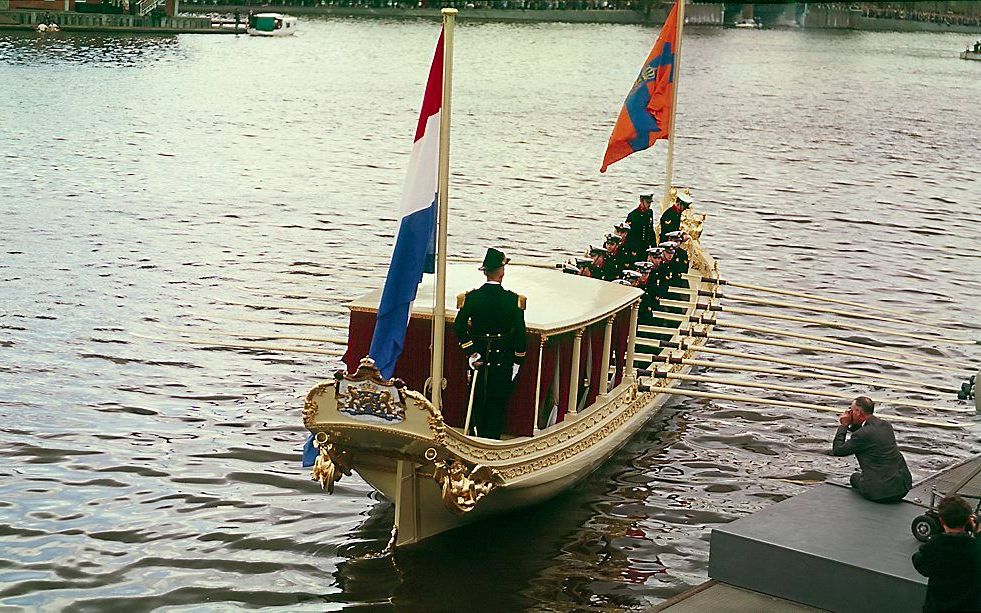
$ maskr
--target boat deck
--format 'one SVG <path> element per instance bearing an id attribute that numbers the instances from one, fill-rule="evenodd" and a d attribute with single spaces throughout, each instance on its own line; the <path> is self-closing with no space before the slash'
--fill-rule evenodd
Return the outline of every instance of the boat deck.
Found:
<path id="1" fill-rule="evenodd" d="M 945 493 L 981 466 L 981 454 L 916 484 L 904 502 L 888 505 L 868 502 L 846 485 L 828 483 L 711 531 L 709 574 L 712 580 L 662 604 L 657 610 L 678 613 L 689 611 L 805 611 L 824 610 L 840 612 L 882 610 L 892 613 L 921 612 L 927 582 L 912 566 L 911 557 L 921 544 L 911 534 L 911 523 L 929 503 L 932 488 Z M 960 493 L 975 496 L 981 493 L 981 472 L 971 478 Z"/>

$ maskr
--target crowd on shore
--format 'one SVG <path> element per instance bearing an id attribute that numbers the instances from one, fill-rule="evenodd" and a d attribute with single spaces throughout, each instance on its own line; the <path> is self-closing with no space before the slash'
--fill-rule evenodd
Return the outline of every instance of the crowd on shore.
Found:
<path id="1" fill-rule="evenodd" d="M 931 12 L 901 8 L 877 6 L 865 6 L 862 11 L 865 17 L 904 20 L 934 23 L 948 25 L 981 26 L 981 14 L 969 15 L 956 14 L 951 12 L 945 13 Z"/>
<path id="2" fill-rule="evenodd" d="M 182 4 L 201 5 L 217 5 L 240 4 L 244 6 L 262 6 L 267 7 L 284 6 L 317 7 L 367 8 L 376 9 L 427 9 L 450 8 L 466 9 L 555 10 L 623 10 L 646 11 L 651 3 L 635 0 L 273 0 L 269 2 L 256 1 L 204 0 L 183 0 Z"/>

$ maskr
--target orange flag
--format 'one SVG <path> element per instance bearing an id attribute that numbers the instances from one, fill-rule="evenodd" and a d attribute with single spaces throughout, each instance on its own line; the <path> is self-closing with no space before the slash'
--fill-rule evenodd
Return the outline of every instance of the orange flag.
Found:
<path id="1" fill-rule="evenodd" d="M 659 36 L 638 77 L 626 98 L 609 141 L 600 171 L 605 172 L 608 166 L 635 152 L 649 148 L 658 140 L 668 138 L 675 76 L 677 47 L 677 15 L 678 7 L 676 2 L 662 28 Z"/>

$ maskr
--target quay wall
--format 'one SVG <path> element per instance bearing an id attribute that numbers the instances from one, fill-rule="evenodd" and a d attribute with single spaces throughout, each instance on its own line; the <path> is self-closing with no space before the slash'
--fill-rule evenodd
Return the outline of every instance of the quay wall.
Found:
<path id="1" fill-rule="evenodd" d="M 934 32 L 973 33 L 981 32 L 981 25 L 949 24 L 921 20 L 874 17 L 864 15 L 861 11 L 815 7 L 808 6 L 803 18 L 803 27 L 808 28 L 849 29 L 868 31 L 915 32 Z"/>
<path id="2" fill-rule="evenodd" d="M 37 25 L 43 22 L 46 14 L 65 31 L 83 31 L 157 33 L 165 34 L 176 33 L 235 33 L 230 30 L 212 27 L 211 19 L 206 17 L 181 16 L 175 17 L 144 17 L 129 15 L 81 13 L 57 11 L 0 10 L 0 29 L 36 29 Z"/>
<path id="3" fill-rule="evenodd" d="M 460 9 L 458 20 L 497 22 L 553 22 L 631 24 L 662 24 L 668 11 L 659 7 L 646 14 L 640 11 L 626 10 L 518 9 L 492 9 L 466 8 Z M 256 12 L 267 11 L 283 12 L 293 15 L 320 15 L 341 17 L 385 18 L 400 19 L 409 18 L 440 19 L 440 8 L 430 8 L 325 6 L 264 6 L 229 4 L 218 5 L 182 4 L 181 11 L 188 13 L 216 13 L 231 14 L 237 11 L 244 16 L 250 11 Z M 686 6 L 686 23 L 690 25 L 722 25 L 724 5 L 720 3 L 691 5 Z"/>

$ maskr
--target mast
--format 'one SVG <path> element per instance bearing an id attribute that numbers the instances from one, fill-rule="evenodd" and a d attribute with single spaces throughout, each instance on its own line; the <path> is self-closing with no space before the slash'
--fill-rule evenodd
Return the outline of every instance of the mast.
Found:
<path id="1" fill-rule="evenodd" d="M 441 410 L 441 391 L 442 387 L 445 327 L 446 259 L 448 203 L 448 188 L 452 68 L 454 26 L 457 9 L 445 8 L 441 12 L 443 17 L 444 37 L 444 50 L 442 96 L 440 120 L 438 178 L 437 254 L 434 305 L 432 361 L 431 370 L 431 402 L 437 410 Z"/>
<path id="2" fill-rule="evenodd" d="M 677 47 L 672 67 L 673 75 L 671 113 L 669 123 L 669 139 L 667 155 L 665 189 L 661 207 L 662 212 L 669 201 L 672 183 L 676 117 L 677 100 L 679 81 L 683 31 L 685 20 L 685 6 L 686 0 L 676 0 L 678 5 L 677 17 L 678 21 L 677 28 Z"/>

